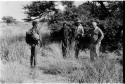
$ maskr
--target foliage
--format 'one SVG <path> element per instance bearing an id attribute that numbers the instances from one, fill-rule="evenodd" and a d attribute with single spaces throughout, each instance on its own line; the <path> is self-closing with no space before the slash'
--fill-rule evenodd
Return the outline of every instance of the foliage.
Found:
<path id="1" fill-rule="evenodd" d="M 108 1 L 92 1 L 94 2 L 89 1 L 82 4 L 77 7 L 73 4 L 73 1 L 61 1 L 62 4 L 66 6 L 65 11 L 61 12 L 57 9 L 53 8 L 55 7 L 54 1 L 48 1 L 50 2 L 44 1 L 40 2 L 39 0 L 38 2 L 34 2 L 29 5 L 25 6 L 24 9 L 26 10 L 26 14 L 31 18 L 32 17 L 42 16 L 40 15 L 46 13 L 47 15 L 46 11 L 55 12 L 50 16 L 48 17 L 51 18 L 47 20 L 50 27 L 51 28 L 58 29 L 62 28 L 63 24 L 64 23 L 68 24 L 71 28 L 76 28 L 77 26 L 77 24 L 76 23 L 79 18 L 82 22 L 83 26 L 85 29 L 85 30 L 89 30 L 89 29 L 91 26 L 91 20 L 96 20 L 99 24 L 98 23 L 99 27 L 103 30 L 105 36 L 102 42 L 102 47 L 104 51 L 108 50 L 112 51 L 113 50 L 119 49 L 119 43 L 121 48 L 122 46 L 122 36 L 121 32 L 123 31 L 123 2 L 121 1 L 114 1 L 116 2 Z"/>
<path id="2" fill-rule="evenodd" d="M 104 15 L 104 11 L 102 11 L 102 7 L 99 6 L 98 8 L 97 6 L 95 10 L 97 10 L 93 15 L 95 16 L 93 17 L 99 18 L 100 26 L 100 27 L 103 31 L 105 35 L 105 37 L 103 41 L 102 40 L 102 44 L 103 50 L 108 50 L 112 51 L 118 49 L 120 49 L 122 46 L 123 45 L 122 40 L 123 23 L 123 2 L 118 1 L 120 2 L 115 1 L 117 2 L 106 2 L 107 4 L 105 7 L 109 14 L 108 16 L 108 14 Z M 101 18 L 102 17 L 104 18 Z"/>
<path id="3" fill-rule="evenodd" d="M 54 1 L 35 1 L 33 2 L 29 5 L 24 6 L 24 10 L 26 10 L 25 13 L 26 14 L 28 15 L 26 19 L 23 20 L 27 21 L 31 21 L 32 19 L 32 17 L 39 17 L 39 18 L 43 15 L 44 15 L 45 12 L 52 11 L 56 11 L 54 3 Z"/>
<path id="4" fill-rule="evenodd" d="M 16 22 L 16 18 L 15 20 L 12 16 L 5 16 L 2 18 L 3 22 L 8 23 L 6 24 L 15 23 Z"/>

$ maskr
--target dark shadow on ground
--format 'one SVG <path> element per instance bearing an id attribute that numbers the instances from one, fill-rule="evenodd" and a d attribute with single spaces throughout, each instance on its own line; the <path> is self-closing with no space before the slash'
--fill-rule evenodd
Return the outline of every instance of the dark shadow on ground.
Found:
<path id="1" fill-rule="evenodd" d="M 38 69 L 42 70 L 44 74 L 48 74 L 55 75 L 61 74 L 61 71 L 60 70 L 55 68 L 51 68 L 41 67 L 39 65 Z"/>

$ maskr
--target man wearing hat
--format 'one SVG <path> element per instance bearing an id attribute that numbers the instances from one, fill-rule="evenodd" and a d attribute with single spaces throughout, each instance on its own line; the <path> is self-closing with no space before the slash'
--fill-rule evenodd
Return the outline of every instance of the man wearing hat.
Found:
<path id="1" fill-rule="evenodd" d="M 77 34 L 77 35 L 79 39 L 81 35 L 82 38 L 84 34 L 84 30 L 83 27 L 81 23 L 81 20 L 78 20 L 78 21 Z"/>
<path id="2" fill-rule="evenodd" d="M 81 23 L 81 20 L 79 20 L 75 23 L 77 23 L 77 27 L 75 37 L 76 42 L 75 43 L 75 57 L 78 58 L 79 46 L 81 39 L 83 39 L 84 35 L 84 29 Z"/>

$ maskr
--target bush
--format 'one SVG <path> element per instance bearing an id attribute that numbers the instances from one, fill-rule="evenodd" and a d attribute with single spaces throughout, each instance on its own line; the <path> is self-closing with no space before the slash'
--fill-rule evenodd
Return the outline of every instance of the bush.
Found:
<path id="1" fill-rule="evenodd" d="M 16 18 L 15 20 L 12 16 L 5 16 L 2 18 L 3 22 L 8 23 L 6 24 L 15 23 L 16 22 Z"/>
<path id="2" fill-rule="evenodd" d="M 103 30 L 104 34 L 104 39 L 102 41 L 102 45 L 103 51 L 109 50 L 107 51 L 113 51 L 118 49 L 122 49 L 123 45 L 122 39 L 123 35 L 122 36 L 123 25 L 120 25 L 118 21 L 116 20 L 114 19 L 116 18 L 111 17 L 109 18 L 108 18 L 105 20 L 100 21 L 101 26 L 99 27 Z"/>

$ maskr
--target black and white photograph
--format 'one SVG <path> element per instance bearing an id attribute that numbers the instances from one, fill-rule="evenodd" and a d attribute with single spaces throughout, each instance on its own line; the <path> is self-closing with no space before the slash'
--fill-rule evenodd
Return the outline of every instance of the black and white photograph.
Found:
<path id="1" fill-rule="evenodd" d="M 9 83 L 68 83 L 66 84 L 73 83 L 124 83 L 123 78 L 123 2 L 125 1 L 115 0 L 77 0 L 61 0 L 57 1 L 43 0 L 14 0 L 16 1 L 10 0 L 1 0 L 0 3 L 0 84 Z"/>

